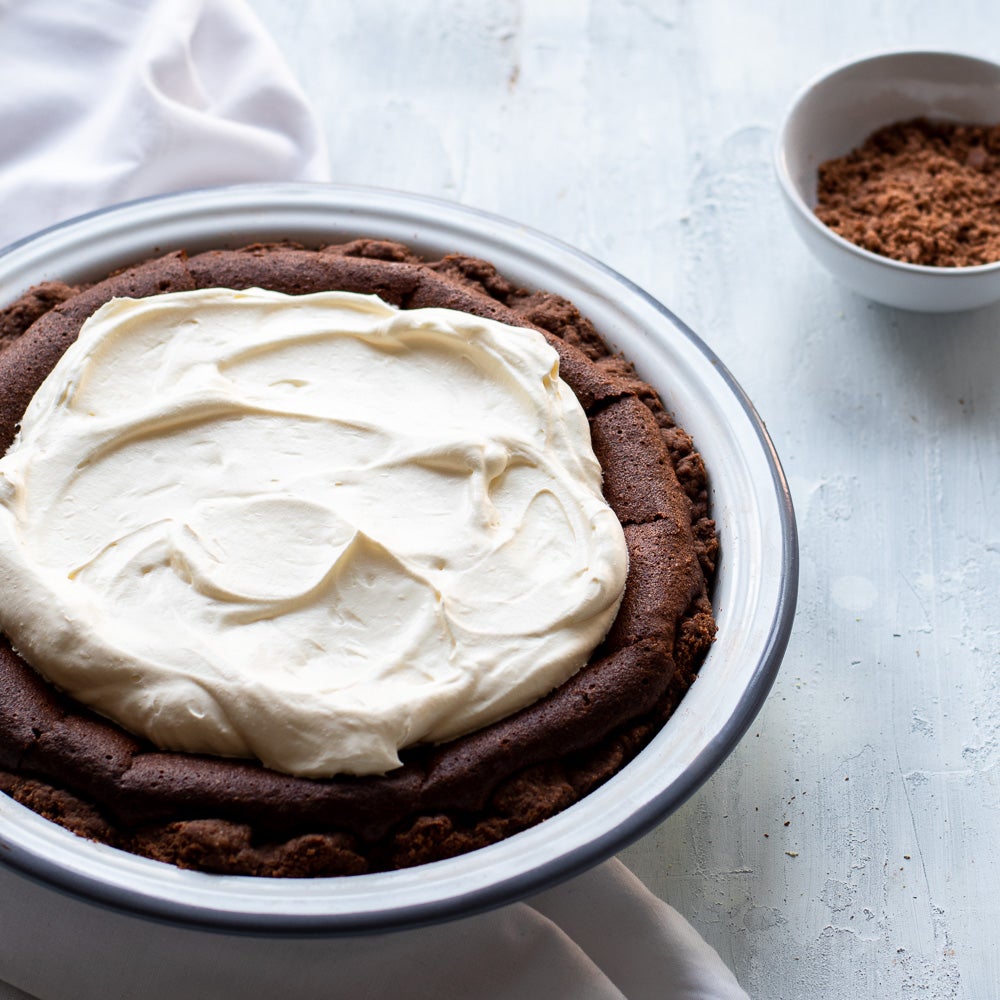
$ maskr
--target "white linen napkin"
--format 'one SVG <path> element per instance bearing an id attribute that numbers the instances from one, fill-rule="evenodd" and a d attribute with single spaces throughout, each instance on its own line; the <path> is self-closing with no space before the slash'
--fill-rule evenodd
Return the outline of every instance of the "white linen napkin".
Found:
<path id="1" fill-rule="evenodd" d="M 318 998 L 393 997 L 641 998 L 676 1000 L 746 1000 L 746 995 L 718 956 L 677 912 L 654 896 L 616 860 L 528 901 L 437 927 L 350 939 L 267 942 L 145 922 L 67 897 L 0 867 L 0 1000 L 25 997 L 24 989 L 46 1000 L 141 996 L 150 1000 L 182 996 Z M 182 189 L 248 181 L 329 179 L 321 134 L 303 96 L 262 27 L 241 0 L 0 0 L 0 247 L 60 220 L 124 200 Z M 76 928 L 54 941 L 49 930 L 56 911 L 60 928 Z"/>
<path id="2" fill-rule="evenodd" d="M 610 861 L 567 883 L 522 902 L 446 924 L 397 933 L 337 939 L 281 940 L 231 936 L 152 923 L 63 896 L 0 867 L 0 977 L 12 985 L 0 988 L 0 1000 L 21 1000 L 20 989 L 43 1000 L 103 1000 L 113 997 L 171 1000 L 187 996 L 217 1000 L 280 997 L 284 1000 L 440 1000 L 453 998 L 494 1000 L 748 1000 L 718 956 L 677 912 L 655 897 L 617 861 Z"/>
<path id="3" fill-rule="evenodd" d="M 0 246 L 61 220 L 112 204 L 152 194 L 238 182 L 330 179 L 322 135 L 296 83 L 269 37 L 241 0 L 0 0 Z"/>

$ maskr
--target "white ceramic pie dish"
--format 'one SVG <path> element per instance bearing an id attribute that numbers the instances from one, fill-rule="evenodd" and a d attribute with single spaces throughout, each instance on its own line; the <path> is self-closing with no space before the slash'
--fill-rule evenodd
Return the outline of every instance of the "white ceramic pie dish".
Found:
<path id="1" fill-rule="evenodd" d="M 430 256 L 455 251 L 486 258 L 517 284 L 556 292 L 572 299 L 606 339 L 634 362 L 642 376 L 657 388 L 701 450 L 710 473 L 713 509 L 723 546 L 714 595 L 720 632 L 697 681 L 671 720 L 634 762 L 582 801 L 544 823 L 490 847 L 463 856 L 408 870 L 344 878 L 302 880 L 220 876 L 182 870 L 80 839 L 0 794 L 0 860 L 11 868 L 60 892 L 145 918 L 232 933 L 283 935 L 377 932 L 444 920 L 500 905 L 558 882 L 602 860 L 647 831 L 680 805 L 726 757 L 754 719 L 773 681 L 791 629 L 797 585 L 797 540 L 787 485 L 765 428 L 745 395 L 711 351 L 668 310 L 622 277 L 564 244 L 510 222 L 433 199 L 361 188 L 291 184 L 210 189 L 143 200 L 75 219 L 15 244 L 0 254 L 0 305 L 10 301 L 32 285 L 44 280 L 85 281 L 102 277 L 119 266 L 182 247 L 194 251 L 284 238 L 316 246 L 366 235 L 401 241 Z"/>

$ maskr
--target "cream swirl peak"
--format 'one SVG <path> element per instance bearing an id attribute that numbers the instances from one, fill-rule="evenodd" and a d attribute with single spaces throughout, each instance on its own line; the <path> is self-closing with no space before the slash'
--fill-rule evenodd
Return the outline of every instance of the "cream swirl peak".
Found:
<path id="1" fill-rule="evenodd" d="M 399 764 L 398 750 L 417 742 L 442 742 L 497 720 L 547 693 L 579 669 L 611 626 L 624 588 L 628 558 L 621 525 L 604 500 L 585 415 L 572 391 L 558 377 L 558 356 L 539 333 L 444 309 L 399 310 L 372 296 L 330 292 L 293 297 L 270 291 L 210 289 L 112 301 L 94 314 L 34 397 L 0 471 L 0 625 L 29 663 L 69 694 L 163 748 L 258 759 L 274 769 L 305 776 L 384 773 Z"/>

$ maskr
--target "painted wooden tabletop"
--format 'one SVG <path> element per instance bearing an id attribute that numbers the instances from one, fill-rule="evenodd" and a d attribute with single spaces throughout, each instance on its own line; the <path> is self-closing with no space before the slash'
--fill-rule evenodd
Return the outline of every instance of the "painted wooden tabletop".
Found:
<path id="1" fill-rule="evenodd" d="M 436 195 L 513 218 L 574 244 L 623 273 L 671 307 L 723 358 L 765 419 L 791 483 L 800 532 L 802 572 L 795 631 L 776 686 L 756 724 L 724 766 L 677 814 L 622 855 L 650 888 L 681 910 L 719 951 L 753 997 L 1000 997 L 1000 403 L 1000 307 L 944 317 L 909 314 L 872 304 L 839 286 L 805 252 L 785 217 L 773 176 L 772 153 L 778 122 L 797 88 L 829 66 L 883 49 L 942 48 L 995 57 L 1000 34 L 1000 6 L 987 2 L 843 0 L 836 4 L 663 0 L 301 0 L 252 0 L 325 124 L 334 179 Z"/>

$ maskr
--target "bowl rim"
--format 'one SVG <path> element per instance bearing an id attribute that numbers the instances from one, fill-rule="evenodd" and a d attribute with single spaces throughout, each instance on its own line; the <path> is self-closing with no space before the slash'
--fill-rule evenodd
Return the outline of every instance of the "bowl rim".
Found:
<path id="1" fill-rule="evenodd" d="M 813 210 L 809 208 L 791 177 L 787 162 L 788 132 L 792 119 L 802 102 L 818 88 L 843 72 L 868 64 L 908 57 L 944 57 L 960 61 L 967 61 L 989 67 L 1000 77 L 1000 63 L 978 55 L 942 49 L 902 50 L 880 51 L 845 61 L 818 73 L 798 89 L 786 107 L 777 132 L 773 161 L 779 184 L 787 200 L 810 227 L 834 244 L 868 262 L 898 273 L 945 280 L 1000 271 L 1000 260 L 983 264 L 949 267 L 908 263 L 875 253 L 846 239 L 818 219 Z"/>
<path id="2" fill-rule="evenodd" d="M 691 796 L 730 754 L 758 714 L 772 686 L 790 637 L 797 598 L 799 567 L 798 539 L 789 487 L 767 428 L 743 389 L 710 348 L 666 306 L 625 277 L 589 255 L 553 237 L 494 214 L 431 197 L 369 187 L 315 183 L 266 183 L 199 189 L 143 198 L 90 212 L 39 231 L 0 250 L 0 262 L 20 248 L 102 217 L 127 214 L 148 205 L 154 211 L 179 210 L 205 197 L 246 207 L 268 198 L 299 207 L 310 200 L 382 198 L 404 208 L 443 214 L 445 222 L 482 226 L 513 240 L 527 238 L 531 249 L 549 248 L 561 262 L 571 261 L 583 271 L 597 271 L 670 325 L 723 381 L 757 442 L 770 479 L 769 501 L 775 504 L 781 548 L 778 580 L 766 640 L 732 712 L 677 779 L 649 799 L 612 830 L 532 868 L 483 884 L 470 884 L 447 898 L 429 900 L 386 912 L 342 913 L 283 913 L 212 909 L 172 898 L 155 897 L 61 868 L 45 855 L 23 850 L 0 850 L 0 862 L 61 892 L 138 916 L 182 926 L 277 937 L 369 933 L 403 929 L 466 916 L 512 902 L 574 876 L 606 858 L 650 830 Z M 248 881 L 243 876 L 205 876 L 212 879 Z M 446 861 L 410 870 L 427 870 Z"/>

